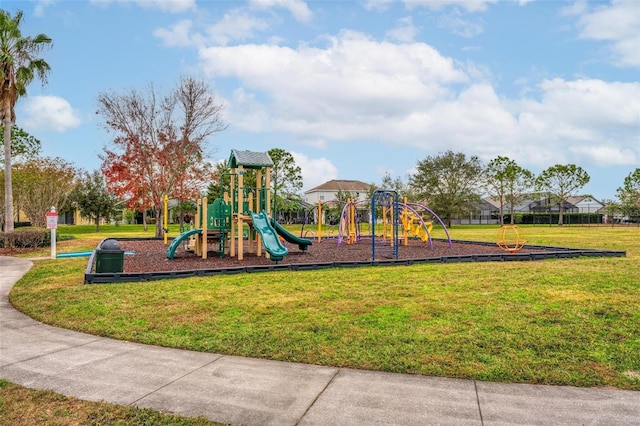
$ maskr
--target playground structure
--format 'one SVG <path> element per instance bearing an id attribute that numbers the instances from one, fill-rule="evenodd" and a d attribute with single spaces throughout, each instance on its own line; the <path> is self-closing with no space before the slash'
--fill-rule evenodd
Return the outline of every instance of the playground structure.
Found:
<path id="1" fill-rule="evenodd" d="M 315 238 L 319 242 L 324 238 L 337 238 L 341 241 L 346 240 L 348 244 L 354 243 L 362 236 L 361 221 L 359 217 L 364 210 L 357 207 L 371 202 L 369 200 L 357 201 L 350 199 L 346 201 L 337 200 L 323 201 L 318 201 L 317 205 L 305 213 L 300 236 Z M 408 243 L 409 238 L 416 237 L 424 242 L 428 242 L 433 228 L 433 221 L 424 219 L 424 215 L 432 215 L 444 226 L 437 216 L 425 206 L 415 203 L 409 203 L 405 196 L 404 203 L 398 203 L 402 211 L 399 217 L 404 245 Z M 342 205 L 340 209 L 341 213 L 335 224 L 331 224 L 328 231 L 323 228 L 325 205 Z M 389 231 L 391 225 L 387 218 L 391 211 L 390 207 L 383 207 L 381 212 L 376 213 L 382 216 L 383 234 Z M 316 222 L 316 232 L 305 228 L 311 221 L 313 215 Z M 367 210 L 367 214 L 372 218 L 372 213 Z"/>
<path id="2" fill-rule="evenodd" d="M 510 253 L 514 253 L 521 250 L 526 243 L 526 238 L 524 232 L 520 228 L 515 225 L 504 225 L 499 230 L 496 237 L 496 244 L 502 249 Z"/>
<path id="3" fill-rule="evenodd" d="M 376 253 L 390 252 L 392 257 L 398 258 L 398 248 L 400 244 L 407 246 L 410 237 L 419 238 L 422 242 L 429 243 L 429 247 L 433 250 L 433 241 L 431 237 L 431 232 L 434 224 L 430 220 L 425 220 L 421 211 L 425 212 L 439 222 L 446 234 L 449 247 L 452 247 L 452 242 L 446 226 L 436 214 L 426 206 L 416 203 L 409 203 L 405 197 L 403 203 L 399 202 L 397 192 L 389 190 L 375 190 L 370 200 L 355 202 L 349 199 L 343 209 L 340 222 L 340 229 L 338 235 L 338 245 L 343 241 L 352 244 L 362 238 L 356 215 L 356 205 L 364 203 L 370 203 L 371 228 L 372 260 L 376 260 Z M 380 218 L 382 231 L 380 238 L 376 233 L 378 218 Z M 402 243 L 399 242 L 402 235 Z"/>
<path id="4" fill-rule="evenodd" d="M 321 242 L 323 238 L 331 238 L 334 236 L 331 228 L 328 232 L 323 231 L 323 228 L 325 205 L 331 205 L 338 204 L 344 206 L 345 202 L 338 200 L 323 201 L 319 200 L 316 206 L 306 212 L 302 224 L 300 236 L 305 238 L 310 232 L 313 239 L 314 236 L 317 242 Z M 313 231 L 305 231 L 305 225 L 311 221 L 310 220 L 315 211 L 316 216 L 317 230 L 314 234 Z M 332 229 L 336 224 L 330 224 Z"/>
<path id="5" fill-rule="evenodd" d="M 443 221 L 430 209 L 426 206 L 418 203 L 409 202 L 405 196 L 404 202 L 399 202 L 395 191 L 385 190 L 377 190 L 372 195 L 372 199 L 356 201 L 352 199 L 344 201 L 339 200 L 321 201 L 306 213 L 301 229 L 300 236 L 306 235 L 305 228 L 314 213 L 318 228 L 313 236 L 319 242 L 324 238 L 334 238 L 332 234 L 327 235 L 323 228 L 323 213 L 326 205 L 342 205 L 341 213 L 337 222 L 338 231 L 336 236 L 338 244 L 353 244 L 364 238 L 370 238 L 372 242 L 372 257 L 375 258 L 375 247 L 382 247 L 381 242 L 390 247 L 397 247 L 401 244 L 407 246 L 410 238 L 416 238 L 425 243 L 429 243 L 429 248 L 433 250 L 433 241 L 431 235 L 434 222 L 440 223 L 446 235 L 449 247 L 452 247 L 452 242 L 448 231 Z M 365 210 L 370 219 L 370 229 L 368 235 L 363 233 L 361 216 Z M 368 206 L 367 210 L 357 208 L 363 205 Z M 391 254 L 397 257 L 397 252 Z"/>
<path id="6" fill-rule="evenodd" d="M 425 206 L 421 206 L 414 203 L 409 205 L 405 196 L 402 211 L 399 218 L 403 229 L 403 241 L 406 246 L 409 236 L 413 235 L 420 239 L 423 242 L 429 242 L 432 229 L 434 224 L 430 221 L 425 221 L 423 217 L 416 209 L 426 208 Z"/>
<path id="7" fill-rule="evenodd" d="M 215 253 L 222 257 L 228 256 L 243 260 L 245 234 L 247 238 L 247 249 L 249 253 L 254 253 L 258 256 L 262 256 L 264 247 L 264 255 L 274 261 L 281 261 L 288 253 L 288 249 L 282 244 L 280 237 L 291 243 L 297 244 L 300 249 L 304 251 L 312 244 L 311 240 L 296 237 L 270 217 L 271 209 L 270 170 L 274 163 L 267 153 L 232 150 L 229 160 L 230 194 L 226 193 L 209 204 L 206 197 L 197 200 L 197 211 L 193 228 L 183 232 L 173 240 L 167 251 L 167 257 L 172 260 L 178 247 L 182 244 L 199 256 L 206 260 L 211 244 Z M 255 187 L 245 186 L 244 176 L 247 170 L 255 170 Z"/>
<path id="8" fill-rule="evenodd" d="M 196 201 L 197 211 L 192 228 L 181 232 L 167 249 L 167 257 L 172 260 L 180 244 L 205 260 L 211 250 L 221 257 L 235 257 L 242 262 L 246 237 L 248 253 L 254 253 L 258 256 L 264 256 L 276 262 L 284 259 L 288 252 L 282 241 L 297 244 L 300 250 L 305 251 L 312 243 L 311 239 L 303 238 L 305 225 L 311 212 L 306 214 L 299 238 L 292 234 L 271 217 L 271 169 L 273 162 L 267 153 L 232 150 L 228 163 L 230 183 L 230 193 L 224 193 L 210 204 L 206 197 Z M 372 258 L 375 259 L 377 246 L 380 253 L 383 247 L 389 247 L 393 256 L 397 258 L 401 235 L 403 245 L 407 246 L 409 238 L 417 238 L 433 247 L 431 235 L 433 221 L 424 218 L 425 214 L 438 221 L 444 230 L 450 247 L 452 243 L 446 227 L 440 218 L 426 206 L 408 202 L 406 198 L 400 204 L 396 191 L 375 190 L 370 200 L 354 201 L 356 200 L 318 202 L 317 210 L 318 228 L 316 236 L 318 243 L 323 237 L 323 204 L 342 203 L 342 210 L 338 222 L 338 246 L 344 241 L 348 244 L 354 244 L 362 238 L 360 217 L 364 209 L 358 210 L 356 206 L 367 203 L 370 208 L 371 227 L 369 237 L 372 242 Z M 255 171 L 255 187 L 245 186 L 245 174 L 248 170 Z M 376 235 L 377 217 L 381 220 L 382 235 Z"/>
<path id="9" fill-rule="evenodd" d="M 372 229 L 373 230 L 371 239 L 372 247 L 372 260 L 376 261 L 376 254 L 384 256 L 388 252 L 392 258 L 398 259 L 399 239 L 399 209 L 398 196 L 396 191 L 382 190 L 377 190 L 372 193 L 371 203 Z M 375 235 L 377 212 L 378 209 L 382 209 L 383 231 L 383 239 L 377 239 Z M 387 231 L 387 225 L 390 225 L 390 235 Z"/>

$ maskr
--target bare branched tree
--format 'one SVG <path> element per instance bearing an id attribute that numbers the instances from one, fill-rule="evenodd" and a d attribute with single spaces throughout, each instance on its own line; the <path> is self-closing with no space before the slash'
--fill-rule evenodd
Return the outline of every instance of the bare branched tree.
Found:
<path id="1" fill-rule="evenodd" d="M 166 96 L 160 96 L 152 84 L 143 94 L 134 89 L 127 93 L 104 93 L 99 95 L 97 113 L 103 117 L 105 128 L 115 134 L 112 144 L 104 151 L 102 168 L 110 190 L 120 197 L 127 200 L 127 206 L 139 210 L 154 207 L 156 219 L 156 236 L 162 236 L 162 204 L 164 195 L 180 199 L 197 196 L 208 174 L 208 164 L 205 160 L 208 154 L 207 144 L 211 136 L 226 129 L 222 114 L 224 107 L 217 99 L 206 82 L 187 77 L 181 79 L 177 87 Z"/>

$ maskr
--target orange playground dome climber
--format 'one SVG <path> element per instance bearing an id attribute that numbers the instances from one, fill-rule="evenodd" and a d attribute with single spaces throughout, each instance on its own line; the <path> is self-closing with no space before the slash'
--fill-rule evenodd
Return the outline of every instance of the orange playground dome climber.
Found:
<path id="1" fill-rule="evenodd" d="M 505 225 L 500 228 L 497 234 L 496 241 L 497 245 L 502 249 L 510 253 L 514 253 L 518 251 L 523 248 L 526 242 L 526 238 L 524 232 L 519 228 L 515 225 Z"/>

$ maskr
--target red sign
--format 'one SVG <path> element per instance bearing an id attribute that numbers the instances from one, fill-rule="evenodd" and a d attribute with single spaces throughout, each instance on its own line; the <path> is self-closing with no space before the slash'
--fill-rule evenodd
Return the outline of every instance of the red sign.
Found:
<path id="1" fill-rule="evenodd" d="M 58 216 L 57 213 L 53 212 L 48 212 L 47 214 L 46 212 L 46 217 L 47 229 L 57 229 L 58 220 Z"/>

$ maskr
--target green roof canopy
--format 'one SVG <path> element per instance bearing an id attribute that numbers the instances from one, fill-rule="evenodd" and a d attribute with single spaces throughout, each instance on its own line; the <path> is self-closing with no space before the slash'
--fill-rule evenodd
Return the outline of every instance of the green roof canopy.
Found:
<path id="1" fill-rule="evenodd" d="M 240 166 L 250 169 L 260 169 L 266 167 L 273 167 L 274 164 L 267 152 L 256 152 L 245 150 L 231 150 L 231 154 L 228 163 L 228 167 L 234 169 Z"/>

